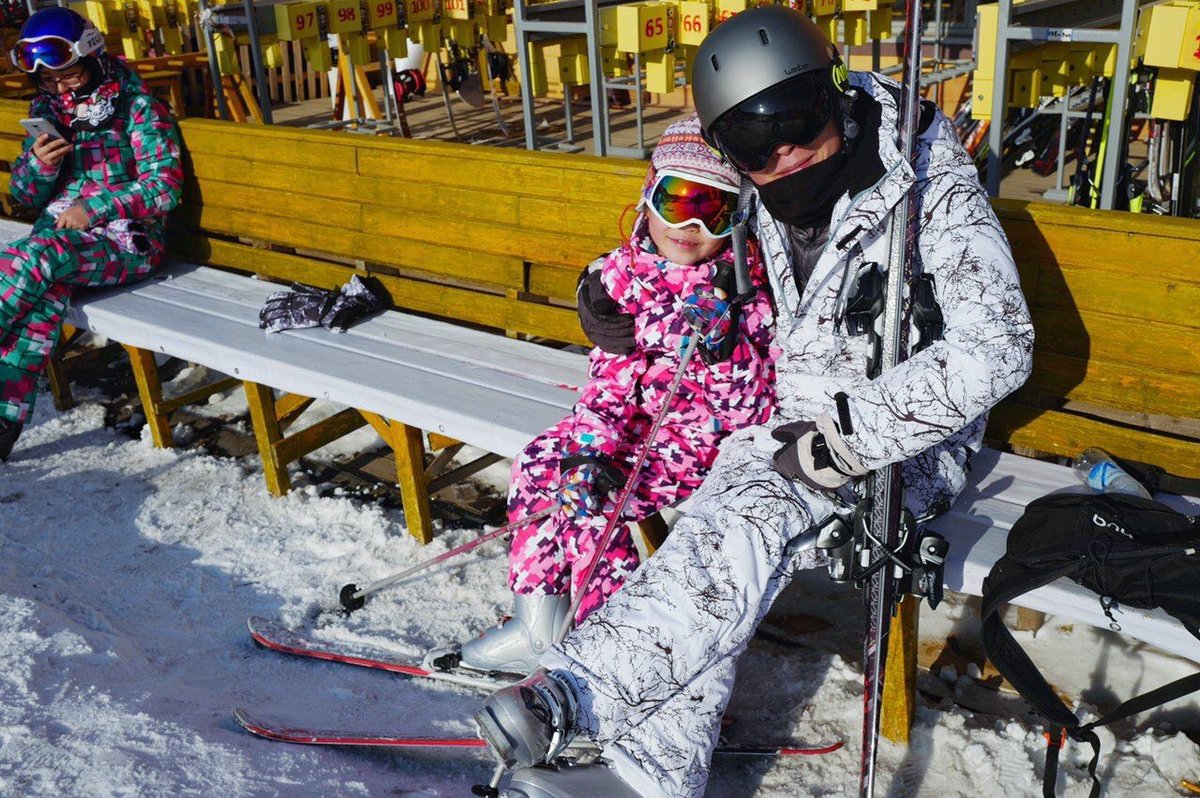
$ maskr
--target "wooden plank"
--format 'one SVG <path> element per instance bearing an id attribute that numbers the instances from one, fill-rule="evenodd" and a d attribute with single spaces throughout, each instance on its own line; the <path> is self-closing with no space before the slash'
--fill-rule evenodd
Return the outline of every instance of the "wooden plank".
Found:
<path id="1" fill-rule="evenodd" d="M 276 189 L 255 187 L 209 179 L 200 184 L 193 180 L 185 184 L 181 217 L 195 216 L 195 208 L 200 208 L 200 218 L 205 218 L 209 209 L 226 208 L 236 211 L 251 210 L 255 213 L 272 219 L 271 225 L 290 226 L 295 220 L 349 231 L 361 229 L 361 204 L 325 198 L 316 200 L 309 194 Z M 187 205 L 194 203 L 191 214 Z"/>
<path id="2" fill-rule="evenodd" d="M 1007 443 L 1065 457 L 1073 457 L 1089 446 L 1099 446 L 1121 457 L 1158 465 L 1173 474 L 1186 477 L 1200 477 L 1200 442 L 1133 428 L 1059 411 L 1031 409 L 1009 401 L 1002 403 L 992 411 L 987 430 L 987 439 L 994 443 Z"/>
<path id="3" fill-rule="evenodd" d="M 586 200 L 564 202 L 562 198 L 553 199 L 522 196 L 520 200 L 520 226 L 527 230 L 558 232 L 569 230 L 573 233 L 611 242 L 610 249 L 622 243 L 618 223 L 626 209 L 632 207 L 632 202 L 618 203 L 591 202 Z M 634 194 L 630 198 L 635 202 L 638 196 Z"/>
<path id="4" fill-rule="evenodd" d="M 253 382 L 245 381 L 244 386 L 255 437 L 258 446 L 268 490 L 272 495 L 281 496 L 290 491 L 291 485 L 285 461 L 281 460 L 277 453 L 276 447 L 282 439 L 282 434 L 277 421 L 274 392 L 273 388 Z"/>
<path id="5" fill-rule="evenodd" d="M 421 429 L 392 421 L 393 434 L 391 438 L 394 450 L 398 484 L 401 492 L 406 523 L 410 532 L 422 545 L 432 541 L 432 522 L 424 466 L 424 445 Z"/>
<path id="6" fill-rule="evenodd" d="M 1074 400 L 1118 409 L 1184 418 L 1200 418 L 1200 375 L 1178 373 L 1142 366 L 1109 362 L 1094 356 L 1084 359 L 1042 351 L 1036 354 L 1034 370 L 1023 391 L 1032 389 L 1050 397 Z"/>
<path id="7" fill-rule="evenodd" d="M 300 430 L 286 436 L 274 446 L 279 462 L 284 464 L 293 462 L 310 453 L 325 446 L 366 425 L 367 421 L 355 409 L 346 409 Z"/>
<path id="8" fill-rule="evenodd" d="M 387 150 L 360 144 L 358 152 L 360 174 L 452 186 L 459 185 L 487 186 L 498 192 L 551 198 L 584 197 L 615 203 L 626 203 L 636 198 L 644 179 L 645 165 L 630 175 L 628 168 L 614 162 L 620 159 L 595 159 L 586 156 L 479 148 L 451 143 L 392 139 Z M 502 159 L 495 158 L 495 153 L 502 153 Z"/>
<path id="9" fill-rule="evenodd" d="M 1089 230 L 1112 230 L 1159 238 L 1177 238 L 1185 240 L 1200 240 L 1200 231 L 1192 220 L 1144 214 L 1094 210 L 1073 206 L 1015 200 L 993 199 L 992 203 L 997 215 L 1005 226 L 1012 222 L 1019 221 L 1031 222 L 1040 226 L 1056 226 L 1077 227 Z"/>
<path id="10" fill-rule="evenodd" d="M 190 118 L 179 123 L 185 147 L 190 154 L 210 153 L 252 161 L 292 164 L 304 168 L 320 169 L 328 173 L 354 173 L 356 164 L 354 142 L 343 133 L 276 126 L 245 126 L 226 121 Z"/>
<path id="11" fill-rule="evenodd" d="M 518 198 L 512 195 L 460 186 L 455 188 L 413 181 L 383 180 L 365 176 L 330 179 L 329 173 L 319 168 L 302 168 L 291 164 L 250 161 L 208 153 L 195 153 L 192 158 L 193 174 L 205 185 L 211 180 L 274 190 L 301 193 L 312 199 L 329 198 L 378 205 L 395 213 L 404 213 L 415 207 L 426 213 L 447 214 L 458 223 L 464 220 L 478 219 L 516 225 Z"/>
<path id="12" fill-rule="evenodd" d="M 1067 310 L 1035 307 L 1031 309 L 1036 333 L 1035 353 L 1048 352 L 1083 358 L 1091 356 L 1108 361 L 1161 368 L 1167 371 L 1189 374 L 1200 374 L 1200 344 L 1196 330 L 1180 326 L 1127 318 L 1099 311 L 1083 310 Z"/>
<path id="13" fill-rule="evenodd" d="M 583 269 L 584 264 L 580 264 L 576 267 L 567 267 L 550 265 L 538 263 L 529 264 L 527 289 L 529 293 L 538 295 L 563 299 L 573 303 L 575 299 L 579 276 Z"/>
<path id="14" fill-rule="evenodd" d="M 460 228 L 453 239 L 459 247 L 475 252 L 512 256 L 525 260 L 556 264 L 581 266 L 595 257 L 597 253 L 607 251 L 616 243 L 615 232 L 608 238 L 580 235 L 568 230 L 550 231 L 531 231 L 509 226 L 477 222 Z M 384 212 L 375 206 L 365 206 L 363 210 L 363 231 L 371 237 L 422 240 L 442 237 L 443 220 L 437 217 L 411 213 Z"/>
<path id="15" fill-rule="evenodd" d="M 214 394 L 233 388 L 239 385 L 241 381 L 235 378 L 222 378 L 174 397 L 161 403 L 160 408 L 162 412 L 168 414 L 180 408 L 206 400 Z"/>
<path id="16" fill-rule="evenodd" d="M 1194 309 L 1200 305 L 1200 282 L 1185 282 L 1158 278 L 1149 267 L 1135 279 L 1128 275 L 1067 266 L 1039 268 L 1037 285 L 1033 292 L 1027 292 L 1032 306 L 1099 311 L 1134 319 L 1141 319 L 1177 325 L 1195 330 L 1200 329 L 1200 321 Z M 1147 241 L 1146 246 L 1156 246 Z"/>
<path id="17" fill-rule="evenodd" d="M 354 252 L 353 244 L 357 238 L 355 231 L 308 222 L 296 221 L 289 224 L 281 224 L 278 217 L 265 216 L 256 209 L 236 210 L 215 205 L 206 205 L 199 210 L 198 223 L 204 230 L 234 236 L 253 238 L 296 247 L 338 254 Z M 191 208 L 192 213 L 179 215 L 183 220 L 197 211 Z"/>

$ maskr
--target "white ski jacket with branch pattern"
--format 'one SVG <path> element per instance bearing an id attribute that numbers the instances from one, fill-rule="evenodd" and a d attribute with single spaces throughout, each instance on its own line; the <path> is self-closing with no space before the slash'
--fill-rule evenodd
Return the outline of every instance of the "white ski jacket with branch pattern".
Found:
<path id="1" fill-rule="evenodd" d="M 929 462 L 905 468 L 909 491 L 939 484 L 942 502 L 960 491 L 969 450 L 979 449 L 988 410 L 1025 381 L 1031 369 L 1033 330 L 1009 245 L 979 181 L 974 165 L 959 143 L 952 123 L 939 111 L 919 139 L 916 175 L 895 146 L 897 122 L 896 84 L 876 74 L 855 72 L 850 80 L 882 105 L 879 152 L 886 175 L 872 187 L 839 201 L 833 212 L 828 241 L 801 293 L 795 284 L 786 229 L 773 220 L 755 195 L 755 231 L 761 243 L 777 306 L 778 336 L 783 352 L 777 364 L 779 406 L 771 426 L 827 414 L 837 419 L 834 395 L 846 392 L 854 431 L 844 438 L 848 447 L 869 470 L 920 455 Z M 944 338 L 872 381 L 867 378 L 868 335 L 852 336 L 838 320 L 838 308 L 859 272 L 872 263 L 888 265 L 888 214 L 915 180 L 918 184 L 921 270 L 934 277 L 936 297 L 944 318 Z M 930 496 L 923 506 L 940 503 Z"/>

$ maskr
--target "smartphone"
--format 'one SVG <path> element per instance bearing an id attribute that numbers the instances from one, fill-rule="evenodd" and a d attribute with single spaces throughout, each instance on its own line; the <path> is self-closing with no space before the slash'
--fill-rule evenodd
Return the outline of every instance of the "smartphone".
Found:
<path id="1" fill-rule="evenodd" d="M 32 136 L 36 139 L 39 135 L 47 134 L 53 138 L 65 138 L 52 123 L 44 118 L 28 118 L 19 120 L 20 125 Z"/>

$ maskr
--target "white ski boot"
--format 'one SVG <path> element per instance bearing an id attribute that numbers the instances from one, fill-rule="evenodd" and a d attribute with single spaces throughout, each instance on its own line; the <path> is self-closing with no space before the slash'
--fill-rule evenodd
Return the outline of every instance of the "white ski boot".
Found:
<path id="1" fill-rule="evenodd" d="M 565 751 L 575 737 L 578 702 L 573 688 L 565 676 L 540 668 L 527 678 L 513 685 L 505 687 L 488 697 L 474 717 L 483 737 L 508 770 L 552 762 Z"/>
<path id="2" fill-rule="evenodd" d="M 502 625 L 489 630 L 477 638 L 463 644 L 458 653 L 460 666 L 480 671 L 528 674 L 537 669 L 539 658 L 553 643 L 570 607 L 570 597 L 566 595 L 536 595 L 514 594 L 514 616 Z"/>
<path id="3" fill-rule="evenodd" d="M 639 794 L 619 777 L 615 770 L 605 763 L 599 762 L 591 764 L 554 766 L 537 766 L 516 770 L 509 784 L 501 793 L 501 798 L 640 798 Z"/>

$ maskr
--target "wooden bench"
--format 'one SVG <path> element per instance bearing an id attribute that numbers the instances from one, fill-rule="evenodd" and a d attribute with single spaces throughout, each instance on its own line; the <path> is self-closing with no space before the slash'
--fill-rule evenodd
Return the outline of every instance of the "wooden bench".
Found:
<path id="1" fill-rule="evenodd" d="M 460 403 L 452 392 L 468 381 L 474 389 L 501 385 L 534 362 L 559 363 L 552 349 L 491 334 L 583 343 L 571 305 L 579 266 L 614 243 L 619 213 L 641 186 L 643 163 L 590 158 L 188 120 L 181 124 L 193 175 L 185 209 L 174 222 L 173 249 L 190 263 L 330 287 L 359 272 L 380 277 L 398 309 L 456 320 L 472 326 L 472 345 L 493 339 L 504 355 L 445 361 L 458 349 L 411 351 L 387 336 L 442 335 L 443 327 L 391 313 L 341 337 L 318 332 L 264 336 L 251 326 L 258 301 L 275 287 L 195 267 L 166 280 L 87 299 L 77 307 L 80 322 L 102 327 L 109 306 L 114 339 L 123 341 L 150 311 L 120 304 L 119 295 L 171 305 L 170 292 L 191 291 L 188 313 L 210 314 L 187 331 L 201 341 L 226 335 L 217 328 L 236 325 L 242 343 L 227 345 L 216 368 L 249 369 L 244 376 L 269 486 L 277 493 L 287 489 L 286 463 L 360 422 L 351 411 L 296 434 L 283 429 L 311 396 L 324 394 L 361 409 L 395 450 L 407 521 L 415 535 L 427 540 L 429 476 L 423 467 L 425 450 L 450 444 L 441 431 L 504 455 L 564 412 L 570 397 L 545 381 L 572 384 L 569 360 L 526 381 L 519 401 L 555 408 L 537 420 L 490 419 L 499 389 Z M 969 487 L 950 514 L 936 522 L 952 542 L 947 585 L 972 594 L 1000 552 L 1008 529 L 1029 499 L 1074 484 L 1068 468 L 1001 450 L 1017 449 L 1067 457 L 1098 444 L 1121 456 L 1157 464 L 1180 476 L 1200 477 L 1200 343 L 1194 309 L 1200 296 L 1200 223 L 1014 202 L 995 203 L 1012 242 L 1039 333 L 1033 375 L 1027 386 L 997 408 L 988 432 L 992 449 L 977 456 Z M 915 696 L 915 614 L 909 602 L 893 630 L 886 731 L 904 739 Z M 152 353 L 165 348 L 165 328 L 127 343 L 157 444 L 170 445 L 169 413 L 179 402 L 202 399 L 202 390 L 168 401 L 157 387 Z M 1200 660 L 1191 637 L 1159 618 L 1135 617 L 1124 631 Z M 1099 620 L 1085 596 L 1068 602 L 1073 589 L 1056 584 L 1021 599 L 1027 605 L 1091 622 Z M 307 359 L 335 347 L 361 367 L 355 379 L 330 378 Z M 0 102 L 0 130 L 13 130 L 24 106 Z M 177 334 L 170 346 L 202 359 L 204 347 Z M 404 374 L 425 374 L 414 383 L 385 374 L 394 361 Z M 460 369 L 478 369 L 479 380 L 463 380 Z M 384 346 L 374 360 L 357 348 Z"/>
<path id="2" fill-rule="evenodd" d="M 191 118 L 180 123 L 190 177 L 183 207 L 172 219 L 171 244 L 177 263 L 219 267 L 227 272 L 225 280 L 194 269 L 159 282 L 102 295 L 79 297 L 72 318 L 126 345 L 156 445 L 171 446 L 170 412 L 241 382 L 245 387 L 268 486 L 277 495 L 290 489 L 287 464 L 369 422 L 395 451 L 397 478 L 410 531 L 423 542 L 432 536 L 428 492 L 447 486 L 448 474 L 435 482 L 425 467 L 426 450 L 445 450 L 466 441 L 504 457 L 567 413 L 571 401 L 555 399 L 554 411 L 513 415 L 496 424 L 461 425 L 360 397 L 382 395 L 370 388 L 384 367 L 340 374 L 342 357 L 285 367 L 271 363 L 272 353 L 291 353 L 281 341 L 317 340 L 322 333 L 266 335 L 255 327 L 260 298 L 278 288 L 248 277 L 336 288 L 355 274 L 372 275 L 384 285 L 397 309 L 463 322 L 457 340 L 442 327 L 429 325 L 461 353 L 426 354 L 452 372 L 474 348 L 481 358 L 500 358 L 495 332 L 512 338 L 494 369 L 528 375 L 533 361 L 575 365 L 558 382 L 578 385 L 584 374 L 584 358 L 520 339 L 585 344 L 574 310 L 574 288 L 580 265 L 616 244 L 618 217 L 642 184 L 644 165 L 534 153 L 517 153 L 440 143 L 354 137 L 336 133 L 272 127 L 248 127 Z M 154 357 L 156 352 L 185 358 L 223 372 L 231 378 L 177 397 L 163 397 Z M 241 332 L 217 332 L 222 325 L 189 320 L 192 345 L 184 334 L 168 337 L 163 317 L 151 335 L 144 312 L 169 318 L 168 305 L 183 313 L 235 319 Z M 318 396 L 353 408 L 298 432 L 288 426 Z M 477 393 L 481 417 L 513 400 L 513 391 L 498 383 L 487 400 Z M 0 103 L 0 131 L 15 130 L 26 109 L 20 103 Z M 0 137 L 0 158 L 13 159 L 19 151 L 19 134 Z M 326 334 L 336 347 L 362 339 Z M 201 282 L 228 295 L 207 296 L 195 287 Z M 254 308 L 226 306 L 236 292 Z M 392 381 L 388 391 L 403 397 L 402 385 Z M 186 289 L 191 305 L 178 300 Z"/>

